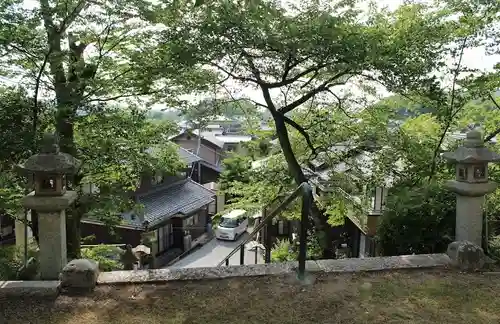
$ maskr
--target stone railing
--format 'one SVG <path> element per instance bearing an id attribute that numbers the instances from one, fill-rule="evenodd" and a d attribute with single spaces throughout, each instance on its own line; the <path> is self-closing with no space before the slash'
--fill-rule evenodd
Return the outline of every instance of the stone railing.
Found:
<path id="1" fill-rule="evenodd" d="M 207 280 L 240 277 L 293 275 L 297 273 L 298 262 L 286 262 L 284 263 L 277 263 L 205 268 L 178 268 L 143 270 L 102 272 L 99 275 L 91 264 L 89 269 L 82 269 L 73 276 L 62 276 L 62 281 L 0 281 L 0 296 L 5 295 L 26 297 L 36 295 L 51 296 L 55 297 L 59 294 L 62 288 L 66 290 L 92 290 L 96 285 L 141 284 L 188 280 Z M 445 254 L 429 254 L 425 255 L 409 255 L 389 257 L 356 258 L 348 259 L 306 261 L 306 273 L 335 273 L 376 271 L 410 269 L 431 268 L 445 268 L 452 264 L 451 259 Z M 75 279 L 83 278 L 75 284 Z M 80 264 L 85 265 L 85 261 Z"/>

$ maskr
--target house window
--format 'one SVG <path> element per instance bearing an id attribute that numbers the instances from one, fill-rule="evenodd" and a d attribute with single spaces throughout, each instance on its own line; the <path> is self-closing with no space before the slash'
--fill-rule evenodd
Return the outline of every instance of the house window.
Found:
<path id="1" fill-rule="evenodd" d="M 194 217 L 192 216 L 189 217 L 184 220 L 184 226 L 190 226 L 194 225 Z"/>

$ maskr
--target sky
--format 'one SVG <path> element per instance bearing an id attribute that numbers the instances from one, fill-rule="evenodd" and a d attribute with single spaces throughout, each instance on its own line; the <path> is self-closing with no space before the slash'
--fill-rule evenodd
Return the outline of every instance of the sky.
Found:
<path id="1" fill-rule="evenodd" d="M 500 62 L 500 55 L 486 55 L 485 47 L 479 47 L 477 48 L 471 48 L 464 51 L 462 59 L 462 66 L 483 71 L 490 71 L 493 69 L 494 65 Z M 249 98 L 259 103 L 264 104 L 264 99 L 260 90 L 252 87 L 248 87 L 242 88 L 230 80 L 225 84 L 236 93 L 235 97 L 240 98 L 244 97 Z M 404 4 L 405 0 L 376 0 L 377 4 L 381 7 L 386 7 L 391 10 L 395 10 L 400 6 Z M 371 101 L 375 101 L 392 94 L 387 91 L 382 86 L 374 85 L 377 89 L 377 96 L 374 97 L 366 94 L 359 91 L 358 95 L 366 97 Z M 364 10 L 368 10 L 368 1 L 362 1 L 360 7 Z M 155 105 L 152 109 L 164 109 L 165 105 Z M 279 97 L 279 91 L 270 94 L 274 97 Z M 297 2 L 301 0 L 282 0 L 285 2 Z M 429 3 L 429 0 L 422 0 L 419 2 Z M 198 100 L 198 98 L 188 97 L 194 101 Z M 450 60 L 449 64 L 454 64 L 453 60 Z"/>
<path id="2" fill-rule="evenodd" d="M 486 55 L 484 48 L 465 49 L 462 61 L 464 66 L 485 71 L 491 70 L 496 63 L 500 62 L 500 55 L 490 56 Z M 234 82 L 228 81 L 225 85 L 231 89 L 233 95 L 237 98 L 246 97 L 260 103 L 264 103 L 264 101 L 260 90 L 249 87 L 245 87 L 237 86 Z M 404 0 L 376 0 L 377 4 L 381 7 L 387 7 L 392 11 L 404 3 Z M 371 100 L 376 100 L 391 94 L 381 87 L 377 87 L 377 96 L 369 98 Z M 34 0 L 25 0 L 25 6 L 33 8 L 37 6 L 38 1 Z M 360 9 L 368 10 L 368 1 L 361 1 Z M 167 108 L 163 105 L 154 105 L 152 108 L 156 110 Z M 191 101 L 196 101 L 202 98 L 189 96 L 185 98 Z M 301 0 L 282 0 L 283 2 L 288 3 L 292 2 L 297 3 Z M 272 97 L 279 96 L 279 92 L 274 92 Z M 431 0 L 419 0 L 422 2 L 428 2 Z M 360 92 L 360 97 L 365 95 Z"/>

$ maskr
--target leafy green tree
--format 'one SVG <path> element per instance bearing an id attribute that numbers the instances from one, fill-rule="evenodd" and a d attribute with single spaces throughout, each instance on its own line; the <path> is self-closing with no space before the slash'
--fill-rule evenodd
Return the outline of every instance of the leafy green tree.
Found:
<path id="1" fill-rule="evenodd" d="M 165 39 L 179 39 L 180 46 L 173 48 L 167 47 L 180 57 L 189 57 L 194 62 L 217 69 L 221 74 L 221 82 L 228 78 L 237 83 L 255 86 L 261 93 L 265 101 L 264 106 L 271 114 L 287 168 L 297 185 L 307 180 L 290 140 L 289 128 L 296 130 L 306 139 L 310 150 L 317 151 L 308 133 L 297 121 L 286 115 L 297 109 L 303 109 L 307 103 L 330 96 L 330 101 L 339 99 L 338 86 L 347 85 L 359 79 L 375 80 L 385 85 L 389 90 L 398 92 L 409 91 L 423 83 L 432 82 L 431 72 L 440 67 L 444 61 L 445 46 L 455 40 L 457 24 L 448 18 L 448 13 L 434 10 L 422 4 L 404 5 L 393 13 L 372 9 L 368 19 L 361 19 L 354 1 L 342 1 L 329 6 L 322 6 L 318 1 L 306 1 L 288 11 L 276 2 L 260 1 L 243 1 L 229 2 L 223 1 L 202 6 L 188 14 L 189 19 L 183 19 L 178 29 L 162 32 Z M 329 234 L 327 220 L 316 208 L 312 215 L 317 229 Z M 332 253 L 331 240 L 325 235 L 325 256 Z M 165 17 L 159 12 L 155 21 L 162 21 Z M 341 110 L 343 105 L 327 104 Z M 283 93 L 279 98 L 273 94 L 277 92 Z"/>
<path id="2" fill-rule="evenodd" d="M 77 148 L 83 161 L 82 169 L 81 189 L 92 185 L 99 189 L 95 192 L 80 192 L 81 198 L 78 205 L 77 215 L 85 215 L 102 221 L 110 227 L 121 223 L 120 213 L 140 207 L 130 198 L 130 194 L 139 188 L 141 176 L 158 172 L 166 174 L 174 174 L 182 167 L 175 144 L 168 141 L 168 136 L 176 132 L 176 126 L 167 121 L 155 123 L 148 119 L 147 112 L 131 108 L 127 109 L 109 107 L 83 117 L 75 124 Z M 73 244 L 77 244 L 81 241 L 79 228 L 74 228 L 72 234 Z"/>
<path id="3" fill-rule="evenodd" d="M 211 79 L 211 73 L 200 73 L 196 67 L 174 63 L 158 45 L 158 29 L 168 28 L 176 18 L 178 4 L 165 4 L 162 8 L 170 12 L 170 19 L 165 19 L 162 26 L 154 26 L 146 19 L 153 14 L 153 3 L 141 0 L 133 1 L 111 0 L 100 1 L 80 0 L 37 0 L 26 6 L 22 0 L 10 0 L 0 3 L 0 69 L 5 77 L 14 82 L 22 83 L 24 87 L 34 93 L 32 115 L 36 117 L 43 109 L 37 105 L 40 97 L 54 99 L 54 130 L 59 134 L 61 150 L 87 162 L 85 156 L 79 156 L 80 151 L 76 141 L 76 126 L 80 121 L 82 115 L 91 115 L 107 106 L 102 103 L 119 101 L 125 97 L 128 105 L 140 101 L 144 106 L 158 100 L 167 103 L 178 102 L 177 96 L 192 90 Z M 68 246 L 71 256 L 78 256 L 79 252 L 78 229 L 81 216 L 76 210 L 69 213 L 68 225 L 72 228 L 67 238 L 74 241 Z M 77 188 L 85 174 L 79 174 L 73 180 L 72 185 Z"/>
<path id="4" fill-rule="evenodd" d="M 394 188 L 395 193 L 390 196 L 386 209 L 377 230 L 377 241 L 383 255 L 423 254 L 430 253 L 443 253 L 454 238 L 455 222 L 455 195 L 441 185 L 434 183 L 430 185 L 426 183 L 416 187 Z"/>
<path id="5" fill-rule="evenodd" d="M 237 154 L 232 154 L 223 160 L 223 170 L 220 176 L 219 182 L 222 190 L 227 190 L 231 185 L 234 181 L 238 181 L 242 183 L 249 183 L 249 175 L 251 167 L 251 158 Z"/>

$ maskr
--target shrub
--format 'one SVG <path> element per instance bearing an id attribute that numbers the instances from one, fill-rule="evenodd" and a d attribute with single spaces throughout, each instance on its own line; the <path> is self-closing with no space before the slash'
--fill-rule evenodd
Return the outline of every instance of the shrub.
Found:
<path id="1" fill-rule="evenodd" d="M 123 266 L 120 261 L 120 256 L 123 250 L 117 247 L 108 245 L 99 245 L 91 247 L 86 247 L 81 249 L 82 258 L 93 260 L 99 263 L 99 269 L 102 271 L 107 271 L 122 270 Z"/>
<path id="2" fill-rule="evenodd" d="M 380 252 L 384 255 L 396 255 L 413 254 L 438 253 L 446 251 L 448 244 L 453 240 L 455 228 L 455 195 L 438 184 L 425 184 L 417 187 L 407 188 L 394 188 L 395 193 L 391 193 L 377 231 L 377 241 Z"/>
<path id="3" fill-rule="evenodd" d="M 0 280 L 14 280 L 18 279 L 18 272 L 24 264 L 24 251 L 20 250 L 14 245 L 10 246 L 0 246 Z M 28 249 L 28 258 L 36 257 L 36 251 L 35 247 L 30 246 Z"/>
<path id="4" fill-rule="evenodd" d="M 289 240 L 284 239 L 282 240 L 278 240 L 278 241 L 271 250 L 271 262 L 280 262 L 293 261 L 297 260 L 297 254 L 294 250 L 292 245 L 289 241 Z"/>
<path id="5" fill-rule="evenodd" d="M 497 261 L 500 261 L 500 235 L 495 236 L 491 237 L 488 243 L 488 253 L 490 257 Z"/>

